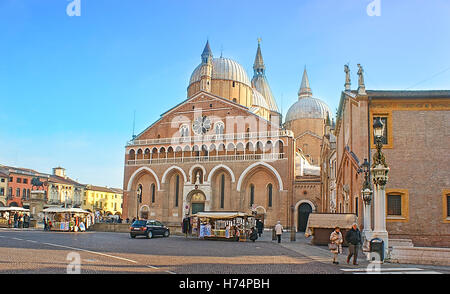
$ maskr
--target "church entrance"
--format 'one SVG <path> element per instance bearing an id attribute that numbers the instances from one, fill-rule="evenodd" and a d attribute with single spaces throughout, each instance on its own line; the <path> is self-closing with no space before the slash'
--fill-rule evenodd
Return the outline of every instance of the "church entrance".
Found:
<path id="1" fill-rule="evenodd" d="M 298 231 L 301 232 L 305 232 L 309 216 L 309 215 L 312 211 L 312 208 L 310 204 L 306 203 L 303 203 L 299 205 L 298 210 Z"/>
<path id="2" fill-rule="evenodd" d="M 205 209 L 205 204 L 206 198 L 202 191 L 193 191 L 192 194 L 190 203 L 191 209 L 191 215 L 195 214 L 199 212 L 203 212 Z"/>

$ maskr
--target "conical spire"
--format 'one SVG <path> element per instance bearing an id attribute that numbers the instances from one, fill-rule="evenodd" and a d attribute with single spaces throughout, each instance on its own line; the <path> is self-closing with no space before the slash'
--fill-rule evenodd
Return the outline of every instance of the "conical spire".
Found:
<path id="1" fill-rule="evenodd" d="M 202 61 L 203 63 L 207 63 L 209 59 L 213 57 L 211 49 L 209 44 L 209 40 L 207 40 L 205 47 L 201 56 L 202 57 Z"/>
<path id="2" fill-rule="evenodd" d="M 303 75 L 300 89 L 298 93 L 299 98 L 310 96 L 312 96 L 312 92 L 310 86 L 308 77 L 306 69 L 306 67 L 305 67 Z"/>
<path id="3" fill-rule="evenodd" d="M 258 46 L 256 55 L 253 68 L 254 69 L 254 73 L 255 75 L 259 75 L 264 74 L 265 70 L 265 67 L 261 51 L 260 44 L 261 39 L 258 39 Z"/>

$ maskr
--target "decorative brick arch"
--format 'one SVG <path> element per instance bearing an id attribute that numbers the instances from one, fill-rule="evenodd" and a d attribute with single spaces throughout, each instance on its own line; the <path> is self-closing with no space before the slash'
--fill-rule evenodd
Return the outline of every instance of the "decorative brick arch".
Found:
<path id="1" fill-rule="evenodd" d="M 240 192 L 242 184 L 247 174 L 254 168 L 259 166 L 263 166 L 267 168 L 271 171 L 273 172 L 273 173 L 276 177 L 278 181 L 279 189 L 281 191 L 283 191 L 283 183 L 281 177 L 277 171 L 274 167 L 270 165 L 265 162 L 256 162 L 245 169 L 242 173 L 238 181 L 237 186 L 237 191 Z"/>
<path id="2" fill-rule="evenodd" d="M 140 173 L 143 171 L 147 171 L 151 174 L 152 174 L 156 181 L 157 185 L 158 191 L 161 191 L 161 187 L 158 176 L 157 175 L 151 168 L 147 167 L 142 167 L 138 169 L 131 175 L 131 176 L 128 182 L 127 190 L 130 191 L 135 177 Z"/>
<path id="3" fill-rule="evenodd" d="M 195 183 L 195 179 L 193 178 L 193 174 L 192 174 L 195 168 L 199 168 L 202 169 L 203 173 L 203 177 L 205 178 L 207 173 L 206 174 L 206 170 L 202 165 L 198 164 L 196 164 L 192 166 L 189 171 L 189 175 L 191 182 L 191 184 Z M 204 180 L 203 178 L 202 180 Z"/>
<path id="4" fill-rule="evenodd" d="M 171 166 L 165 171 L 162 177 L 161 183 L 164 184 L 166 181 L 167 176 L 170 171 L 175 169 L 179 171 L 183 176 L 185 184 L 186 183 L 188 182 L 186 174 L 183 169 L 177 166 Z"/>
<path id="5" fill-rule="evenodd" d="M 235 176 L 232 170 L 232 169 L 227 166 L 223 164 L 218 164 L 220 165 L 215 166 L 210 172 L 208 176 L 208 182 L 211 183 L 212 177 L 217 170 L 221 168 L 222 168 L 228 171 L 231 177 L 232 182 L 234 183 L 235 181 Z"/>

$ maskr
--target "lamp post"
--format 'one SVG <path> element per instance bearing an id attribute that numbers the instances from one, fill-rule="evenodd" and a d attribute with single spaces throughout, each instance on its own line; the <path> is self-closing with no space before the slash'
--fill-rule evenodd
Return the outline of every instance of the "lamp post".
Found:
<path id="1" fill-rule="evenodd" d="M 371 224 L 371 211 L 372 191 L 370 185 L 369 172 L 370 174 L 370 165 L 366 157 L 363 163 L 360 168 L 360 172 L 364 172 L 364 181 L 361 193 L 364 204 L 364 225 L 363 234 L 365 245 L 367 248 L 367 243 L 371 238 L 371 231 L 372 233 Z"/>
<path id="2" fill-rule="evenodd" d="M 142 187 L 143 186 L 139 185 L 137 190 L 136 193 L 136 202 L 137 200 L 136 207 L 136 219 L 139 219 L 139 203 L 141 203 L 142 199 Z"/>
<path id="3" fill-rule="evenodd" d="M 294 222 L 295 222 L 294 215 L 295 209 L 294 205 L 291 205 L 291 228 L 290 241 L 294 242 L 295 240 L 296 242 L 296 230 Z"/>
<path id="4" fill-rule="evenodd" d="M 388 248 L 388 233 L 386 229 L 386 200 L 385 187 L 388 180 L 388 176 L 389 168 L 386 163 L 384 154 L 382 153 L 383 141 L 383 134 L 385 126 L 379 117 L 378 117 L 373 124 L 374 138 L 376 146 L 376 151 L 373 157 L 373 163 L 371 167 L 372 177 L 373 175 L 374 191 L 374 229 L 372 233 L 372 238 L 381 238 L 384 242 L 384 256 L 387 256 Z"/>

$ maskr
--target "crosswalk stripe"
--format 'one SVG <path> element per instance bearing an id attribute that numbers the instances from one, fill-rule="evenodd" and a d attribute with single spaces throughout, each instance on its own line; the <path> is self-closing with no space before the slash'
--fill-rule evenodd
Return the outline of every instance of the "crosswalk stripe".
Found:
<path id="1" fill-rule="evenodd" d="M 389 268 L 383 267 L 385 268 L 370 269 L 366 268 L 346 269 L 341 269 L 342 271 L 347 272 L 354 274 L 442 274 L 442 273 L 435 271 L 423 270 L 425 269 L 410 267 L 412 268 Z"/>
<path id="2" fill-rule="evenodd" d="M 421 271 L 424 269 L 416 268 L 388 268 L 382 267 L 378 269 L 375 270 L 384 271 Z M 375 271 L 371 269 L 361 268 L 356 268 L 354 269 L 341 269 L 342 271 L 351 272 L 370 272 Z"/>
<path id="3" fill-rule="evenodd" d="M 395 271 L 391 272 L 355 272 L 352 274 L 442 274 L 442 273 L 434 271 Z"/>

